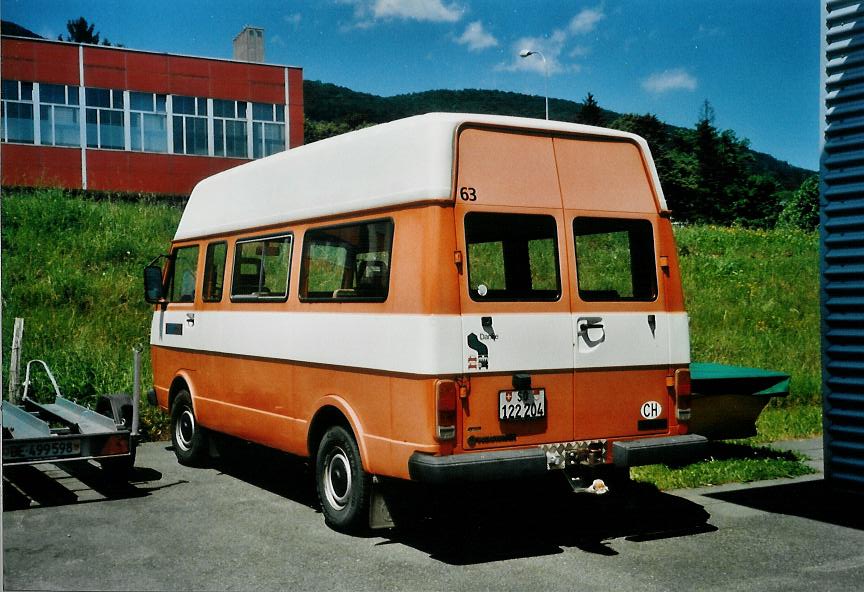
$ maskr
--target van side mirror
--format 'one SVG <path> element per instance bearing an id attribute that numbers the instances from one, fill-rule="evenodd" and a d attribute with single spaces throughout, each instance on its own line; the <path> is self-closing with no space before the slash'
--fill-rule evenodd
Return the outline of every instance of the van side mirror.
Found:
<path id="1" fill-rule="evenodd" d="M 150 265 L 144 268 L 144 278 L 145 298 L 146 302 L 153 304 L 164 303 L 165 299 L 162 280 L 162 269 L 154 265 Z"/>

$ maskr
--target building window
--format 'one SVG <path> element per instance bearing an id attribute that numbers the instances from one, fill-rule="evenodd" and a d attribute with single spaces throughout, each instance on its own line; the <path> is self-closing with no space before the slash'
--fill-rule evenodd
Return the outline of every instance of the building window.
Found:
<path id="1" fill-rule="evenodd" d="M 0 91 L 0 136 L 4 142 L 34 143 L 34 122 L 33 83 L 10 80 L 2 80 L 2 87 Z"/>
<path id="2" fill-rule="evenodd" d="M 248 158 L 247 133 L 247 103 L 243 101 L 238 101 L 218 99 L 213 99 L 214 135 L 214 155 L 219 156 Z"/>
<path id="3" fill-rule="evenodd" d="M 166 103 L 166 95 L 160 94 L 137 92 L 130 92 L 129 97 L 131 150 L 138 151 L 166 153 L 168 149 Z"/>
<path id="4" fill-rule="evenodd" d="M 44 145 L 69 146 L 80 146 L 80 127 L 79 88 L 74 86 L 40 83 L 39 88 L 40 118 L 40 142 Z"/>
<path id="5" fill-rule="evenodd" d="M 172 96 L 173 130 L 173 152 L 177 154 L 208 155 L 207 106 L 207 99 L 202 97 Z"/>
<path id="6" fill-rule="evenodd" d="M 260 158 L 285 150 L 285 106 L 280 104 L 258 103 L 252 103 L 253 135 L 253 158 Z"/>
<path id="7" fill-rule="evenodd" d="M 97 88 L 85 88 L 87 146 L 91 148 L 124 149 L 125 144 L 123 91 Z"/>

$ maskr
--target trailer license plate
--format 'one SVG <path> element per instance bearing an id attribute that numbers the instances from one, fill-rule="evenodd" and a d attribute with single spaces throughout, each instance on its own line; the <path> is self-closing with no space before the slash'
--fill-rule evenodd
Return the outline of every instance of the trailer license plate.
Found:
<path id="1" fill-rule="evenodd" d="M 499 392 L 499 420 L 508 421 L 519 421 L 539 419 L 546 417 L 546 410 L 545 389 L 538 388 L 519 391 L 515 390 L 505 390 Z"/>
<path id="2" fill-rule="evenodd" d="M 3 448 L 3 460 L 24 460 L 68 457 L 81 455 L 81 444 L 80 440 L 74 439 L 65 440 L 46 442 L 32 442 L 19 444 L 11 443 L 4 443 Z"/>

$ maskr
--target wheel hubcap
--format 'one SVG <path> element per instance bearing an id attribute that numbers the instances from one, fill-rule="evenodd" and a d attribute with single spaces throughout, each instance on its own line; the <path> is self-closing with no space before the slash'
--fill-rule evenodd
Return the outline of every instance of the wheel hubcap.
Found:
<path id="1" fill-rule="evenodd" d="M 191 447 L 195 431 L 195 419 L 191 409 L 184 409 L 177 422 L 176 436 L 178 446 L 184 451 L 188 451 Z"/>
<path id="2" fill-rule="evenodd" d="M 342 448 L 337 447 L 328 457 L 324 473 L 324 491 L 327 502 L 334 508 L 338 510 L 344 509 L 348 504 L 351 492 L 352 484 L 352 480 L 350 462 L 346 454 Z"/>

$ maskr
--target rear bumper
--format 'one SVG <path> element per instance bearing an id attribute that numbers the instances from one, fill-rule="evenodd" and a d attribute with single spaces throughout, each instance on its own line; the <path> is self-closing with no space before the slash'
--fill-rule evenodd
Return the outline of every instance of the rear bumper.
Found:
<path id="1" fill-rule="evenodd" d="M 412 480 L 432 484 L 488 481 L 502 479 L 526 478 L 547 473 L 547 460 L 545 452 L 539 448 L 529 449 L 505 451 L 479 452 L 445 456 L 434 456 L 418 453 L 414 453 L 409 460 L 409 475 Z"/>
<path id="2" fill-rule="evenodd" d="M 704 456 L 707 450 L 708 440 L 703 436 L 696 434 L 655 438 L 646 438 L 628 441 L 617 441 L 613 443 L 612 448 L 613 463 L 618 467 L 628 467 L 662 463 L 667 464 L 684 464 Z"/>
<path id="3" fill-rule="evenodd" d="M 411 480 L 433 484 L 461 482 L 474 482 L 526 478 L 545 474 L 550 470 L 546 452 L 540 448 L 516 450 L 477 452 L 444 456 L 433 456 L 416 452 L 410 457 L 408 465 Z M 685 463 L 696 459 L 705 454 L 708 440 L 701 435 L 689 435 L 642 439 L 612 443 L 612 458 L 615 466 L 621 468 L 660 463 Z"/>

